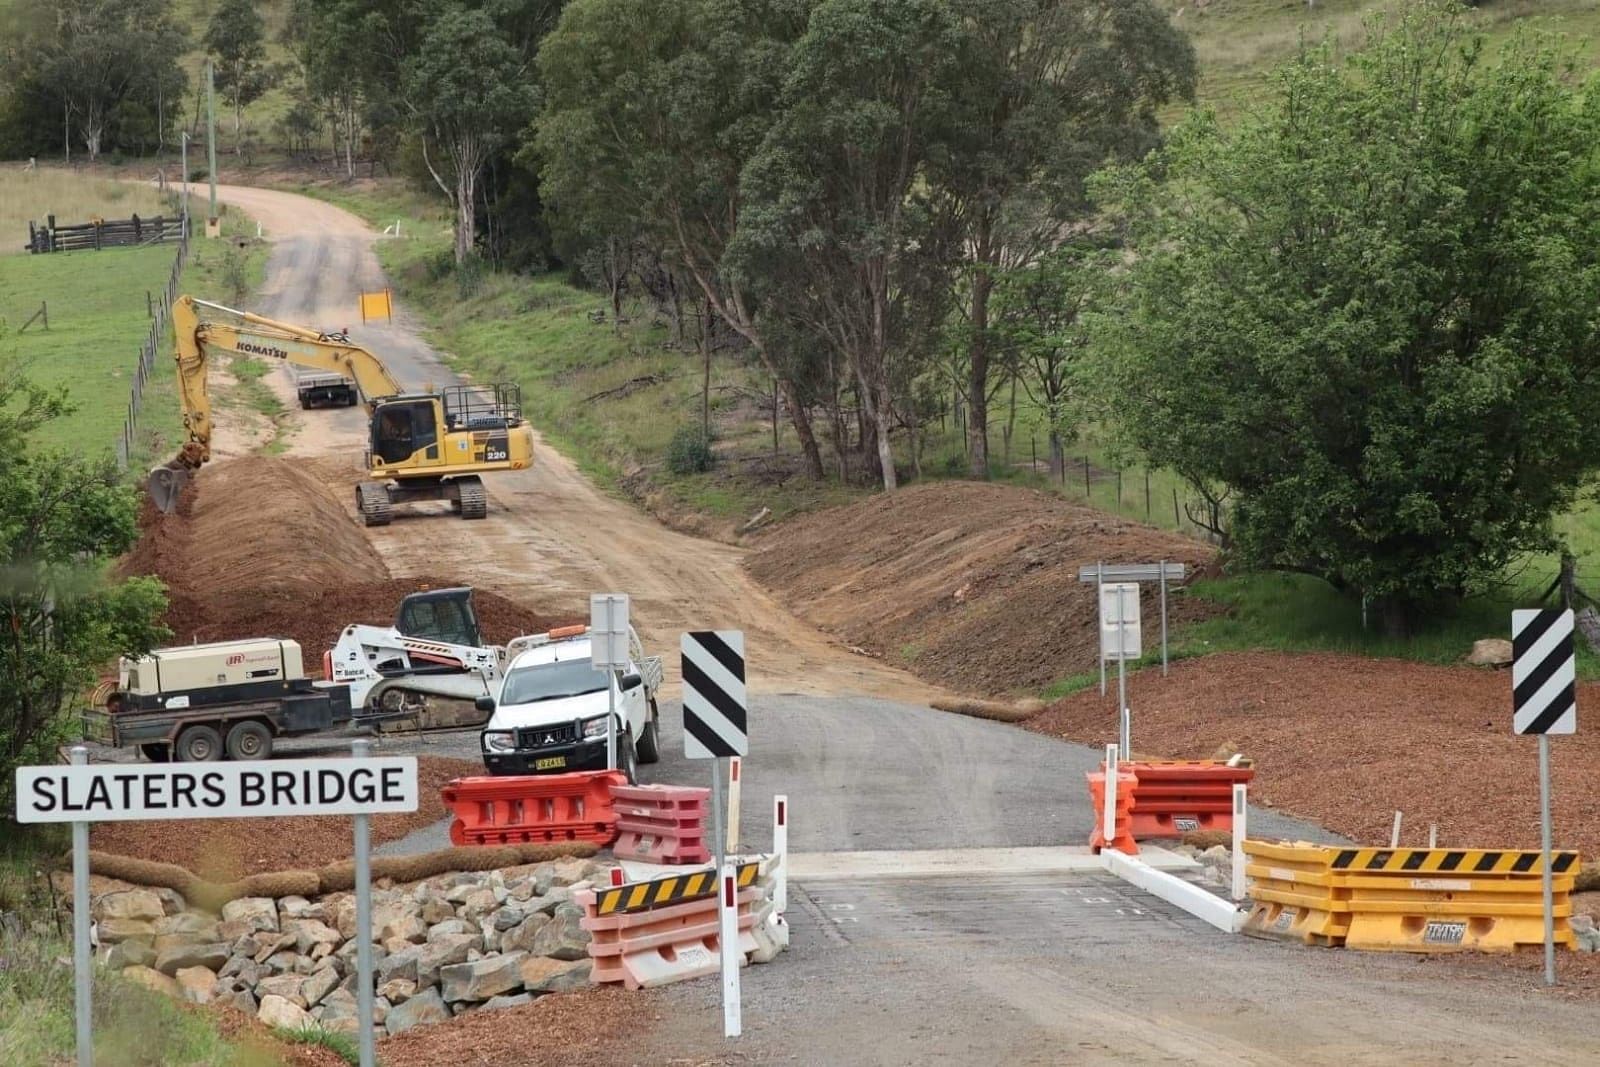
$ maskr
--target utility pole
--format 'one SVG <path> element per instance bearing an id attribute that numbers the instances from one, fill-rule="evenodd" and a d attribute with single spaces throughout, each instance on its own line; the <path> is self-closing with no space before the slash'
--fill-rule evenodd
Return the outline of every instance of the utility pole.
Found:
<path id="1" fill-rule="evenodd" d="M 217 192 L 216 133 L 214 89 L 214 66 L 208 59 L 206 73 L 208 136 L 208 173 L 210 188 L 210 198 L 207 228 L 207 237 L 220 237 L 220 228 L 218 211 Z"/>
<path id="2" fill-rule="evenodd" d="M 185 233 L 187 234 L 190 223 L 189 176 L 189 170 L 187 162 L 187 151 L 190 135 L 187 130 L 180 131 L 182 182 L 182 213 Z"/>

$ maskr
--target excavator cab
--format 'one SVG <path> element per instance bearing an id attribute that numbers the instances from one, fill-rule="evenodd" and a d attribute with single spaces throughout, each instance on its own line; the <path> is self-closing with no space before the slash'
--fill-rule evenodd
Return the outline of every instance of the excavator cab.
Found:
<path id="1" fill-rule="evenodd" d="M 439 404 L 436 399 L 424 397 L 398 399 L 376 404 L 371 423 L 371 452 L 384 466 L 404 463 L 420 453 L 422 462 L 439 461 L 440 428 L 438 424 Z"/>

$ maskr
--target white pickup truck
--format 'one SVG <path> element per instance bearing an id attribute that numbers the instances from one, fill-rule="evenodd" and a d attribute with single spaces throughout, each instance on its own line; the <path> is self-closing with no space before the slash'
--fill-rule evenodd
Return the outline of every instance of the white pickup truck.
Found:
<path id="1" fill-rule="evenodd" d="M 645 657 L 637 634 L 630 629 L 630 663 L 624 672 L 596 670 L 592 664 L 590 634 L 586 627 L 574 626 L 513 640 L 506 648 L 506 666 L 496 694 L 477 699 L 478 709 L 493 713 L 479 736 L 484 762 L 489 774 L 518 775 L 605 769 L 608 700 L 615 695 L 617 766 L 634 782 L 637 766 L 659 760 L 659 714 L 656 698 L 664 677 L 660 657 Z"/>

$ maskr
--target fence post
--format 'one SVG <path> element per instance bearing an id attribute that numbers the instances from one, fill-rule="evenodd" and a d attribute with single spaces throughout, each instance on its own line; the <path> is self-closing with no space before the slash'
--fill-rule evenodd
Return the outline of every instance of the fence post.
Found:
<path id="1" fill-rule="evenodd" d="M 133 213 L 131 219 L 133 227 L 135 244 L 141 243 L 142 239 L 142 230 L 141 221 L 137 213 Z"/>
<path id="2" fill-rule="evenodd" d="M 1177 490 L 1175 486 L 1172 490 L 1172 496 L 1174 512 L 1174 520 L 1175 528 L 1181 530 L 1182 521 L 1179 506 Z"/>
<path id="3" fill-rule="evenodd" d="M 1090 469 L 1089 458 L 1086 454 L 1083 460 L 1086 501 L 1091 496 L 1090 477 Z"/>
<path id="4" fill-rule="evenodd" d="M 1147 467 L 1144 472 L 1147 520 L 1151 517 L 1152 506 L 1151 505 L 1151 489 L 1150 472 Z"/>

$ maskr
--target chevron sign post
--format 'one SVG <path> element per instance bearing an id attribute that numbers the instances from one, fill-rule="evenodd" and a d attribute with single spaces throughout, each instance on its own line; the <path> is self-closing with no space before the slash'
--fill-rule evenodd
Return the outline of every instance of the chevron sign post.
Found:
<path id="1" fill-rule="evenodd" d="M 1514 734 L 1538 736 L 1541 810 L 1542 847 L 1544 859 L 1543 894 L 1545 928 L 1545 979 L 1548 986 L 1556 984 L 1552 879 L 1550 860 L 1552 845 L 1549 739 L 1550 734 L 1573 734 L 1576 730 L 1574 615 L 1570 610 L 1517 610 L 1512 613 L 1513 662 L 1512 671 Z"/>
<path id="2" fill-rule="evenodd" d="M 683 683 L 683 721 L 686 758 L 712 760 L 713 842 L 718 877 L 719 920 L 725 1037 L 738 1037 L 742 1030 L 739 972 L 736 871 L 725 859 L 727 837 L 722 792 L 726 774 L 725 759 L 748 755 L 748 715 L 743 631 L 692 631 L 682 635 L 680 648 Z"/>

